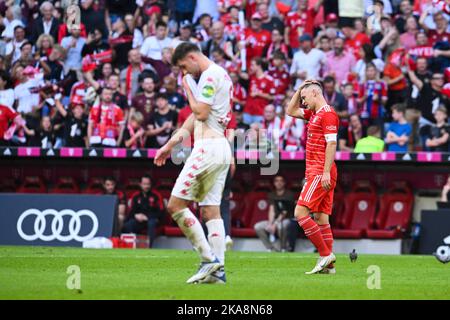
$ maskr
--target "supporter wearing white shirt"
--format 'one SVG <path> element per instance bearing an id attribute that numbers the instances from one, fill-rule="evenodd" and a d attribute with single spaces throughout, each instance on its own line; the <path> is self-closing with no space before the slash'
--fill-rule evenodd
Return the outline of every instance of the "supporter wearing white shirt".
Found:
<path id="1" fill-rule="evenodd" d="M 1 35 L 2 37 L 11 39 L 14 38 L 14 29 L 18 26 L 25 27 L 21 20 L 20 21 L 21 10 L 19 6 L 10 6 L 7 10 L 6 9 L 5 16 L 2 21 L 2 22 L 5 27 L 5 28 Z"/>
<path id="2" fill-rule="evenodd" d="M 7 86 L 7 84 L 9 77 L 7 72 L 2 70 L 1 72 L 0 70 L 0 105 L 4 105 L 13 108 L 15 98 L 14 94 L 14 90 L 9 88 L 5 89 Z"/>
<path id="3" fill-rule="evenodd" d="M 180 43 L 185 42 L 190 42 L 195 44 L 201 49 L 199 41 L 196 38 L 192 37 L 193 29 L 192 30 L 193 27 L 190 21 L 186 20 L 184 20 L 184 21 L 180 23 L 179 34 L 179 36 L 174 38 L 171 43 L 170 46 L 171 48 L 176 49 L 176 48 Z"/>
<path id="4" fill-rule="evenodd" d="M 319 79 L 321 67 L 325 64 L 326 60 L 326 56 L 324 52 L 318 49 L 312 48 L 312 38 L 309 34 L 305 34 L 300 37 L 300 46 L 301 50 L 295 53 L 292 64 L 290 69 L 290 73 L 292 77 L 297 79 L 295 85 L 295 89 L 297 89 L 305 79 L 311 79 L 315 80 Z"/>
<path id="5" fill-rule="evenodd" d="M 21 52 L 20 47 L 21 49 L 22 44 L 26 42 L 25 35 L 25 30 L 24 28 L 20 26 L 16 26 L 14 30 L 14 39 L 11 41 L 7 43 L 6 48 L 6 53 L 5 51 L 6 56 L 12 56 L 11 64 L 13 64 L 20 58 Z"/>
<path id="6" fill-rule="evenodd" d="M 22 66 L 18 66 L 20 67 L 15 68 L 15 76 L 20 82 L 14 89 L 15 100 L 17 101 L 17 112 L 26 114 L 32 112 L 34 107 L 39 107 L 40 97 L 38 92 L 34 93 L 31 90 L 36 89 L 43 83 L 43 74 L 41 73 L 35 74 L 28 70 L 33 67 L 27 67 L 25 70 Z"/>
<path id="7" fill-rule="evenodd" d="M 167 47 L 171 47 L 172 39 L 166 36 L 167 32 L 167 27 L 166 23 L 162 22 L 158 22 L 156 25 L 156 35 L 154 36 L 147 37 L 144 41 L 140 50 L 141 55 L 151 58 L 155 60 L 162 60 L 162 50 Z"/>

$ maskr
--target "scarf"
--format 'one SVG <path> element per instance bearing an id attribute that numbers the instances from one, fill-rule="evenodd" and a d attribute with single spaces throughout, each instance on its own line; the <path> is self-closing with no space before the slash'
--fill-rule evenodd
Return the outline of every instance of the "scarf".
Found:
<path id="1" fill-rule="evenodd" d="M 129 104 L 131 104 L 132 96 L 132 76 L 133 68 L 131 64 L 127 67 L 126 76 L 126 94 L 128 101 Z M 143 64 L 141 63 L 139 66 L 140 72 L 142 72 L 144 68 Z"/>

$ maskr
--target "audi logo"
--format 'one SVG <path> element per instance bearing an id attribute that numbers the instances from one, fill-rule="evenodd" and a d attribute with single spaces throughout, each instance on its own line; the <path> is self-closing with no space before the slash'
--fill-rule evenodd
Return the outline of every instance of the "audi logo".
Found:
<path id="1" fill-rule="evenodd" d="M 33 241 L 37 240 L 48 241 L 58 240 L 62 242 L 66 242 L 74 240 L 81 242 L 91 239 L 94 237 L 98 230 L 98 220 L 95 214 L 89 210 L 81 210 L 76 212 L 69 209 L 65 209 L 61 211 L 57 211 L 53 209 L 48 209 L 41 211 L 37 209 L 28 209 L 21 214 L 17 222 L 17 231 L 21 238 L 27 241 Z M 81 227 L 81 216 L 88 216 L 92 221 L 92 229 L 86 236 L 80 236 L 79 234 Z M 34 234 L 26 234 L 23 230 L 23 221 L 29 216 L 35 216 L 34 225 Z M 62 234 L 64 226 L 63 216 L 70 216 L 68 227 L 69 232 L 66 236 Z M 51 234 L 47 235 L 43 233 L 46 230 L 47 216 L 52 216 L 51 225 Z"/>

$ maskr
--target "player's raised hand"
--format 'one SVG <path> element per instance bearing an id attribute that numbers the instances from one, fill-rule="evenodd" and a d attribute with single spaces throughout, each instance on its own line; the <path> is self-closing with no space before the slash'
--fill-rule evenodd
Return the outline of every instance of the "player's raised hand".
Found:
<path id="1" fill-rule="evenodd" d="M 322 187 L 327 191 L 331 189 L 331 180 L 330 173 L 328 172 L 324 172 L 322 176 L 321 183 L 322 183 Z"/>
<path id="2" fill-rule="evenodd" d="M 165 145 L 159 149 L 157 151 L 156 155 L 154 159 L 154 164 L 158 166 L 163 166 L 166 162 L 167 158 L 169 157 L 171 152 L 171 148 L 169 148 L 167 144 Z"/>

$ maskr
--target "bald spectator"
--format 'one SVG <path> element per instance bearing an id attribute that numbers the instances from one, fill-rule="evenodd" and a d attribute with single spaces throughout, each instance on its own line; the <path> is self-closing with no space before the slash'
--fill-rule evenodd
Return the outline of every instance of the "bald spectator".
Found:
<path id="1" fill-rule="evenodd" d="M 218 48 L 222 49 L 225 53 L 228 59 L 230 59 L 234 56 L 233 49 L 233 43 L 228 38 L 224 31 L 226 26 L 221 21 L 217 21 L 212 24 L 211 30 L 211 38 L 205 42 L 202 43 L 202 50 L 204 54 L 212 59 L 212 52 Z"/>

